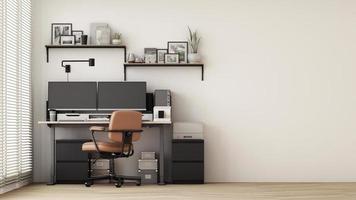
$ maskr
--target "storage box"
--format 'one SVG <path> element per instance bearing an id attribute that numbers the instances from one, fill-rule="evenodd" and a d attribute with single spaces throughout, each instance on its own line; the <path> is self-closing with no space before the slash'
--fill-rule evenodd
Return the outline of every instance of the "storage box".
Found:
<path id="1" fill-rule="evenodd" d="M 104 176 L 109 174 L 109 170 L 107 169 L 94 169 L 91 171 L 91 175 L 92 177 L 99 176 Z"/>
<path id="2" fill-rule="evenodd" d="M 144 160 L 154 160 L 155 158 L 155 152 L 141 152 L 141 159 Z"/>
<path id="3" fill-rule="evenodd" d="M 141 177 L 141 183 L 144 184 L 157 184 L 158 178 L 158 170 L 138 170 L 139 173 Z"/>
<path id="4" fill-rule="evenodd" d="M 92 163 L 91 166 L 92 169 L 109 169 L 109 160 L 104 159 L 100 159 L 96 160 L 95 164 L 94 161 L 94 159 L 92 159 L 91 162 Z"/>
<path id="5" fill-rule="evenodd" d="M 158 168 L 158 160 L 156 159 L 152 160 L 138 160 L 139 165 L 138 168 L 138 169 L 143 170 L 157 170 Z"/>
<path id="6" fill-rule="evenodd" d="M 203 139 L 203 124 L 199 123 L 181 122 L 177 122 L 173 124 L 173 139 Z"/>

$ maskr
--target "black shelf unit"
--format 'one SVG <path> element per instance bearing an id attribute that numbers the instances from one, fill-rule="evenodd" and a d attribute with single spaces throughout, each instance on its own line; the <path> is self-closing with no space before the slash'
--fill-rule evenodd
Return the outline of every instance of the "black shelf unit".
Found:
<path id="1" fill-rule="evenodd" d="M 124 45 L 45 45 L 47 58 L 47 64 L 49 61 L 49 49 L 60 48 L 68 49 L 69 48 L 112 48 L 123 49 L 124 51 L 124 58 L 126 63 L 126 46 Z"/>
<path id="2" fill-rule="evenodd" d="M 204 184 L 204 140 L 200 139 L 174 139 L 172 142 L 172 183 L 185 184 Z"/>
<path id="3" fill-rule="evenodd" d="M 90 140 L 82 140 L 76 139 L 74 140 L 56 140 L 56 183 L 84 183 L 87 178 L 89 174 L 90 167 L 88 161 L 90 157 L 88 153 L 81 151 L 82 144 Z"/>
<path id="4" fill-rule="evenodd" d="M 173 64 L 155 63 L 124 63 L 124 79 L 126 82 L 127 78 L 127 68 L 130 67 L 143 67 L 141 68 L 148 67 L 173 67 L 177 68 L 182 67 L 200 67 L 201 69 L 201 80 L 204 81 L 204 64 L 200 63 L 181 63 Z"/>

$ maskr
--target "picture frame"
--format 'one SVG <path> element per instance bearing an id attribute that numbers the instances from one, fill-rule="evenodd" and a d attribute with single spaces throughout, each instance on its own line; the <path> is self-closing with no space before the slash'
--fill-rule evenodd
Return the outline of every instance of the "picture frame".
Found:
<path id="1" fill-rule="evenodd" d="M 82 40 L 81 38 L 84 33 L 84 31 L 80 30 L 72 30 L 72 35 L 76 36 L 75 37 L 75 45 L 80 45 L 82 44 Z"/>
<path id="2" fill-rule="evenodd" d="M 60 45 L 60 36 L 65 35 L 72 35 L 72 23 L 52 23 L 51 26 L 51 44 L 54 45 Z"/>
<path id="3" fill-rule="evenodd" d="M 179 62 L 182 63 L 188 63 L 188 42 L 186 41 L 169 41 L 167 44 L 168 53 L 170 54 L 173 53 L 178 53 L 179 55 Z"/>
<path id="4" fill-rule="evenodd" d="M 177 53 L 166 53 L 165 55 L 164 53 L 165 63 L 168 64 L 179 64 L 179 54 Z"/>
<path id="5" fill-rule="evenodd" d="M 60 45 L 75 45 L 75 36 L 73 35 L 64 35 L 60 36 Z"/>
<path id="6" fill-rule="evenodd" d="M 156 63 L 157 61 L 156 48 L 144 48 L 144 55 L 145 63 Z"/>
<path id="7" fill-rule="evenodd" d="M 164 64 L 165 62 L 165 54 L 169 53 L 168 52 L 168 49 L 157 49 L 156 52 L 157 59 L 156 57 L 157 63 Z"/>
<path id="8" fill-rule="evenodd" d="M 108 23 L 90 23 L 90 36 L 89 34 L 90 43 L 88 44 L 97 45 L 109 45 L 111 41 L 111 29 Z"/>

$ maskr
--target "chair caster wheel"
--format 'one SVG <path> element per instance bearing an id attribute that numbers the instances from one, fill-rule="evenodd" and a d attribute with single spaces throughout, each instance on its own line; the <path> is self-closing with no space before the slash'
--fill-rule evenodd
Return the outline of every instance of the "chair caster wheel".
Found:
<path id="1" fill-rule="evenodd" d="M 120 188 L 123 184 L 123 182 L 121 181 L 119 181 L 115 183 L 115 187 L 118 188 Z"/>
<path id="2" fill-rule="evenodd" d="M 86 181 L 85 184 L 86 187 L 91 187 L 92 184 L 94 184 L 90 181 Z"/>

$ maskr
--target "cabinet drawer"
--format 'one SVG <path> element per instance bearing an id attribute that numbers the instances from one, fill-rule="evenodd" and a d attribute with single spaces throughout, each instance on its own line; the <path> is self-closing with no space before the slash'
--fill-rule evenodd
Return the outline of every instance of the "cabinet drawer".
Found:
<path id="1" fill-rule="evenodd" d="M 204 159 L 204 143 L 173 143 L 172 148 L 172 160 L 175 161 L 203 161 Z"/>
<path id="2" fill-rule="evenodd" d="M 56 160 L 59 161 L 87 161 L 88 159 L 88 153 L 84 152 L 81 150 L 82 146 L 83 143 L 87 141 L 63 141 L 59 140 L 56 144 Z"/>
<path id="3" fill-rule="evenodd" d="M 204 183 L 204 163 L 202 162 L 186 162 L 180 163 L 182 162 L 173 162 L 172 167 L 172 177 L 173 183 Z"/>
<path id="4" fill-rule="evenodd" d="M 58 183 L 72 182 L 76 182 L 80 183 L 85 181 L 87 177 L 88 173 L 88 163 L 84 162 L 57 162 L 56 169 L 56 178 Z"/>

